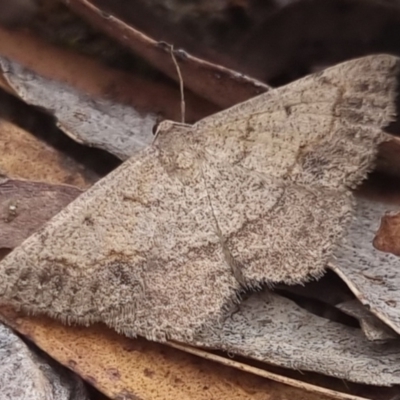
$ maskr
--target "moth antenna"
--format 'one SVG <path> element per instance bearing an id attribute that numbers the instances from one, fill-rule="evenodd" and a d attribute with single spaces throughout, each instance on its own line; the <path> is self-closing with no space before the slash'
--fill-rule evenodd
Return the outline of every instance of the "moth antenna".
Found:
<path id="1" fill-rule="evenodd" d="M 174 49 L 173 45 L 168 45 L 169 47 L 171 57 L 176 69 L 179 81 L 180 90 L 181 104 L 181 121 L 184 125 L 185 121 L 185 105 L 184 88 L 184 84 L 183 79 L 180 68 L 174 53 Z"/>

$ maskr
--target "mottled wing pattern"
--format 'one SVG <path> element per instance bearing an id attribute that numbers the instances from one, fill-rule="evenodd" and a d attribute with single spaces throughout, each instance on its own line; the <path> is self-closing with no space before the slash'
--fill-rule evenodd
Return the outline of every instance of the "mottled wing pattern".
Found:
<path id="1" fill-rule="evenodd" d="M 321 275 L 336 245 L 345 232 L 352 210 L 352 196 L 349 189 L 359 184 L 373 166 L 378 144 L 386 138 L 380 129 L 389 123 L 394 115 L 394 100 L 396 93 L 396 76 L 399 70 L 399 60 L 390 56 L 373 56 L 349 62 L 308 77 L 249 101 L 195 124 L 194 128 L 199 148 L 204 153 L 203 169 L 213 211 L 221 232 L 222 237 L 233 264 L 241 267 L 247 285 L 256 285 L 264 281 L 293 283 L 304 282 L 308 277 Z"/>
<path id="2" fill-rule="evenodd" d="M 391 120 L 398 59 L 388 56 L 377 56 L 347 63 L 266 94 L 203 120 L 191 127 L 166 122 L 162 125 L 155 144 L 132 158 L 73 202 L 40 231 L 32 236 L 0 263 L 0 301 L 28 310 L 32 313 L 44 313 L 70 322 L 91 323 L 99 320 L 128 335 L 140 334 L 159 341 L 168 337 L 189 341 L 201 327 L 213 325 L 232 302 L 241 287 L 267 281 L 299 282 L 320 273 L 335 244 L 341 236 L 351 209 L 351 197 L 348 187 L 353 187 L 363 178 L 371 166 L 378 142 L 382 139 L 380 127 Z"/>
<path id="3" fill-rule="evenodd" d="M 168 150 L 164 151 L 155 146 L 128 161 L 63 210 L 43 229 L 28 239 L 0 264 L 0 289 L 2 301 L 21 307 L 32 313 L 45 313 L 68 322 L 91 323 L 100 320 L 129 335 L 141 334 L 153 339 L 165 339 L 166 332 L 181 337 L 208 319 L 219 315 L 225 303 L 231 301 L 239 287 L 224 261 L 203 181 L 193 173 L 188 183 L 174 170 L 174 159 Z M 175 129 L 175 137 L 184 142 L 187 128 Z M 182 162 L 181 154 L 177 163 Z"/>

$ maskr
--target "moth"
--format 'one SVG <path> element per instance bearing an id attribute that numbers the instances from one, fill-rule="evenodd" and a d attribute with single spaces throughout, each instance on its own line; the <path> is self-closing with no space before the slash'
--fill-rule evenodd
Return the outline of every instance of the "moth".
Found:
<path id="1" fill-rule="evenodd" d="M 171 339 L 189 341 L 206 329 L 215 329 L 233 303 L 238 302 L 242 289 L 256 289 L 266 284 L 303 282 L 322 275 L 336 247 L 341 241 L 352 218 L 354 200 L 352 192 L 373 168 L 378 145 L 387 139 L 382 130 L 394 117 L 399 61 L 395 56 L 379 55 L 346 62 L 261 95 L 189 126 L 168 121 L 163 122 L 152 145 L 135 155 L 79 197 L 6 257 L 0 264 L 0 301 L 34 314 L 46 314 L 65 322 L 84 324 L 102 322 L 129 336 L 141 335 L 153 340 Z"/>

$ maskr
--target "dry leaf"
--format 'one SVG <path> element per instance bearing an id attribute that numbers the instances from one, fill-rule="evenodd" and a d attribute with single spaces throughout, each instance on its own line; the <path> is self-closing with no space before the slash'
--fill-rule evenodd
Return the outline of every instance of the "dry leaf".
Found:
<path id="1" fill-rule="evenodd" d="M 79 195 L 82 191 L 71 186 L 53 185 L 37 182 L 11 180 L 5 179 L 0 184 L 0 248 L 13 248 L 21 244 L 23 240 L 39 229 L 43 224 L 61 210 Z"/>
<path id="2" fill-rule="evenodd" d="M 400 302 L 399 288 L 400 284 L 399 276 L 397 272 L 400 267 L 400 258 L 388 253 L 383 253 L 374 248 L 373 240 L 382 216 L 388 211 L 392 211 L 399 208 L 398 206 L 375 203 L 359 200 L 356 216 L 353 220 L 350 227 L 350 233 L 346 238 L 346 245 L 341 247 L 335 254 L 335 258 L 328 266 L 342 278 L 357 297 L 370 311 L 396 332 L 400 334 L 400 314 L 398 306 Z"/>
<path id="3" fill-rule="evenodd" d="M 41 77 L 52 80 L 73 88 L 77 91 L 94 99 L 105 99 L 118 104 L 122 104 L 133 108 L 142 115 L 149 113 L 158 113 L 160 117 L 175 120 L 180 120 L 180 93 L 178 88 L 173 88 L 169 83 L 158 80 L 154 82 L 150 79 L 137 74 L 128 73 L 111 68 L 80 54 L 57 47 L 26 32 L 20 31 L 10 31 L 0 28 L 0 53 L 2 57 L 10 59 L 35 72 Z M 188 121 L 195 121 L 219 110 L 215 106 L 189 92 L 185 91 L 186 113 Z"/>
<path id="4" fill-rule="evenodd" d="M 357 186 L 372 167 L 379 142 L 387 139 L 380 130 L 393 118 L 398 59 L 382 55 L 349 62 L 268 93 L 189 126 L 167 122 L 162 125 L 155 144 L 131 159 L 84 194 L 54 218 L 43 230 L 33 235 L 0 263 L 3 279 L 0 287 L 2 301 L 35 313 L 45 313 L 69 322 L 91 323 L 101 321 L 128 335 L 140 334 L 152 339 L 162 340 L 168 337 L 183 341 L 196 341 L 206 332 L 210 341 L 221 333 L 223 319 L 243 287 L 256 287 L 267 281 L 301 282 L 322 274 L 335 246 L 350 222 L 353 199 L 348 188 Z M 261 358 L 277 364 L 298 362 L 297 367 L 307 369 L 325 368 L 323 372 L 343 377 L 342 367 L 321 365 L 301 349 L 301 354 L 260 354 Z M 348 379 L 387 385 L 397 383 L 399 378 L 382 370 L 373 372 L 366 367 L 348 372 Z M 375 366 L 376 350 L 365 347 L 372 352 L 360 355 Z M 393 368 L 388 353 L 386 368 Z M 252 350 L 245 349 L 244 354 L 255 356 Z M 351 341 L 350 351 L 356 349 L 356 343 Z M 319 350 L 321 341 L 317 338 L 316 346 Z"/>
<path id="5" fill-rule="evenodd" d="M 179 0 L 138 0 L 131 2 L 124 0 L 89 0 L 102 10 L 120 18 L 151 37 L 169 42 L 209 61 L 237 70 L 266 82 L 281 85 L 329 65 L 365 55 L 382 53 L 399 54 L 400 50 L 400 14 L 397 0 L 326 0 L 322 2 L 317 0 L 223 0 L 186 2 Z"/>
<path id="6" fill-rule="evenodd" d="M 388 214 L 383 216 L 381 220 L 380 226 L 373 241 L 373 244 L 376 249 L 384 252 L 388 252 L 398 256 L 400 256 L 400 213 L 396 213 L 394 214 Z"/>
<path id="7" fill-rule="evenodd" d="M 68 184 L 83 188 L 87 188 L 98 179 L 97 175 L 86 169 L 81 165 L 66 155 L 52 148 L 29 133 L 7 121 L 0 120 L 0 173 L 13 178 L 26 179 L 37 181 L 42 181 L 51 184 Z"/>
<path id="8" fill-rule="evenodd" d="M 384 346 L 368 340 L 360 329 L 346 326 L 312 314 L 285 298 L 265 290 L 263 292 L 252 295 L 229 313 L 220 328 L 212 327 L 205 329 L 192 341 L 192 345 L 224 350 L 279 366 L 302 371 L 313 371 L 353 382 L 382 386 L 400 385 L 400 377 L 398 369 L 400 361 L 400 340 L 388 343 Z"/>
<path id="9" fill-rule="evenodd" d="M 78 142 L 103 149 L 122 159 L 127 158 L 150 144 L 153 139 L 152 127 L 157 124 L 157 115 L 153 113 L 141 114 L 130 107 L 104 100 L 95 100 L 76 91 L 72 88 L 44 78 L 14 62 L 0 58 L 0 66 L 3 72 L 3 77 L 18 96 L 27 103 L 42 107 L 56 117 L 58 126 L 71 137 Z"/>
<path id="10" fill-rule="evenodd" d="M 0 381 L 1 395 L 2 399 L 23 400 L 87 400 L 88 398 L 83 382 L 77 377 L 70 372 L 57 365 L 49 359 L 38 355 L 28 348 L 26 344 L 10 329 L 0 323 Z"/>
<path id="11" fill-rule="evenodd" d="M 358 319 L 362 329 L 364 333 L 368 340 L 375 341 L 381 341 L 395 339 L 400 339 L 400 337 L 391 329 L 387 326 L 374 315 L 364 306 L 357 300 L 346 301 L 335 306 L 344 312 Z"/>
<path id="12" fill-rule="evenodd" d="M 172 400 L 246 399 L 257 400 L 288 398 L 294 398 L 300 400 L 327 400 L 333 398 L 327 395 L 307 393 L 240 371 L 211 362 L 156 343 L 149 342 L 143 339 L 129 339 L 117 334 L 103 326 L 96 325 L 88 328 L 76 327 L 67 327 L 46 318 L 33 318 L 18 316 L 15 312 L 2 308 L 0 317 L 6 320 L 12 327 L 33 340 L 36 344 L 60 362 L 77 373 L 112 399 L 130 398 Z"/>
<path id="13" fill-rule="evenodd" d="M 263 363 L 258 362 L 256 367 L 248 360 L 237 361 L 235 356 L 230 352 L 225 356 L 196 347 L 175 342 L 167 342 L 168 345 L 178 349 L 201 357 L 210 360 L 235 368 L 241 371 L 246 371 L 258 376 L 266 377 L 296 388 L 301 388 L 305 391 L 334 399 L 347 400 L 366 400 L 367 398 L 371 400 L 393 400 L 393 396 L 397 394 L 397 390 L 398 386 L 386 387 L 355 384 L 350 382 L 317 374 L 309 373 L 300 370 L 296 371 L 276 367 Z M 297 380 L 292 377 L 297 376 Z"/>

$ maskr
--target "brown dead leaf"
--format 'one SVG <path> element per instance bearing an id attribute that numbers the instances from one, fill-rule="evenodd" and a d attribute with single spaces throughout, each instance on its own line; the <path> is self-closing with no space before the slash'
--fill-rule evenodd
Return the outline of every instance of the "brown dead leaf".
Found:
<path id="1" fill-rule="evenodd" d="M 180 0 L 138 0 L 131 2 L 124 0 L 89 0 L 101 9 L 120 18 L 137 29 L 156 39 L 164 40 L 188 51 L 197 56 L 218 64 L 223 65 L 264 81 L 279 85 L 286 83 L 324 67 L 344 60 L 375 53 L 386 52 L 398 55 L 400 51 L 399 30 L 399 9 L 397 0 L 326 0 L 322 2 L 318 0 L 230 0 L 196 1 L 185 2 Z"/>
<path id="2" fill-rule="evenodd" d="M 395 213 L 393 214 L 387 214 L 382 217 L 380 225 L 375 237 L 373 240 L 373 244 L 376 249 L 385 252 L 391 253 L 395 255 L 400 256 L 400 213 Z"/>
<path id="3" fill-rule="evenodd" d="M 257 375 L 263 377 L 291 386 L 295 388 L 299 388 L 316 395 L 317 394 L 324 398 L 327 396 L 332 399 L 349 400 L 366 400 L 366 397 L 376 400 L 389 400 L 392 396 L 392 390 L 387 388 L 377 387 L 378 393 L 383 396 L 376 396 L 376 391 L 371 386 L 363 385 L 356 385 L 346 381 L 338 381 L 332 378 L 317 374 L 308 374 L 302 371 L 296 371 L 287 369 L 277 368 L 267 364 L 254 362 L 254 361 L 247 359 L 237 361 L 232 355 L 228 353 L 228 357 L 217 354 L 198 347 L 193 347 L 185 344 L 173 342 L 166 343 L 170 346 L 215 362 Z"/>
<path id="4" fill-rule="evenodd" d="M 98 179 L 97 175 L 87 169 L 64 154 L 54 149 L 41 141 L 29 133 L 7 121 L 0 120 L 0 172 L 8 177 L 38 181 L 42 181 L 51 184 L 68 184 L 82 188 L 87 188 Z"/>
<path id="5" fill-rule="evenodd" d="M 48 220 L 61 210 L 81 193 L 80 190 L 71 186 L 53 185 L 45 183 L 6 179 L 0 183 L 0 248 L 13 248 L 19 245 L 25 239 L 38 229 Z"/>
<path id="6" fill-rule="evenodd" d="M 174 120 L 180 120 L 180 91 L 165 83 L 152 81 L 146 78 L 110 68 L 88 57 L 75 52 L 57 47 L 26 32 L 9 31 L 0 27 L 0 55 L 9 58 L 34 71 L 45 78 L 54 80 L 70 86 L 94 99 L 102 98 L 113 102 L 130 106 L 144 115 L 150 112 L 159 114 L 161 118 L 166 118 Z M 186 96 L 186 113 L 188 121 L 195 121 L 216 111 L 216 107 L 202 99 L 188 92 Z"/>
<path id="7" fill-rule="evenodd" d="M 182 73 L 184 85 L 195 93 L 221 107 L 225 108 L 246 100 L 269 89 L 267 85 L 239 73 L 194 57 L 183 51 L 175 50 L 174 53 Z M 170 46 L 154 40 L 115 17 L 106 13 L 87 0 L 64 0 L 65 4 L 93 25 L 132 50 L 158 69 L 173 79 L 177 80 L 178 76 L 171 54 Z"/>
<path id="8" fill-rule="evenodd" d="M 32 341 L 58 361 L 71 369 L 101 391 L 113 399 L 125 399 L 196 400 L 222 399 L 233 400 L 257 400 L 293 398 L 300 400 L 327 400 L 332 397 L 302 391 L 240 371 L 217 364 L 156 343 L 149 342 L 143 339 L 131 339 L 121 336 L 101 325 L 96 325 L 88 328 L 65 326 L 56 321 L 45 318 L 32 318 L 19 315 L 10 309 L 1 308 L 1 317 L 5 322 Z"/>

